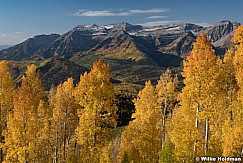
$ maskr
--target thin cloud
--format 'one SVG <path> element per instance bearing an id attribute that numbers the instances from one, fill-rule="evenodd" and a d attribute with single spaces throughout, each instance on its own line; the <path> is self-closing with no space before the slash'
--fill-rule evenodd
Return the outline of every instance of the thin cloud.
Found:
<path id="1" fill-rule="evenodd" d="M 162 13 L 168 11 L 168 9 L 162 8 L 154 8 L 152 9 L 142 10 L 136 9 L 123 11 L 117 12 L 113 12 L 109 10 L 81 10 L 77 12 L 72 14 L 74 16 L 91 17 L 100 17 L 117 16 L 125 16 L 137 14 L 147 14 Z"/>
<path id="2" fill-rule="evenodd" d="M 145 19 L 161 19 L 169 17 L 167 16 L 158 16 L 154 15 L 156 16 L 150 16 Z"/>
<path id="3" fill-rule="evenodd" d="M 213 25 L 206 22 L 194 22 L 196 23 L 191 23 L 194 24 L 199 25 L 204 27 L 208 27 Z"/>
<path id="4" fill-rule="evenodd" d="M 181 21 L 154 21 L 150 22 L 146 22 L 138 25 L 141 25 L 147 27 L 157 26 L 161 25 L 176 24 L 181 23 Z"/>
<path id="5" fill-rule="evenodd" d="M 4 33 L 0 34 L 0 37 L 19 37 L 17 36 L 23 34 L 23 32 L 16 32 L 14 33 Z"/>
<path id="6" fill-rule="evenodd" d="M 4 33 L 0 34 L 0 45 L 13 45 L 17 43 L 18 43 L 22 42 L 20 41 L 24 39 L 22 38 L 25 37 L 23 32 L 14 32 L 12 33 Z"/>
<path id="7" fill-rule="evenodd" d="M 23 34 L 23 32 L 15 32 L 15 34 Z"/>

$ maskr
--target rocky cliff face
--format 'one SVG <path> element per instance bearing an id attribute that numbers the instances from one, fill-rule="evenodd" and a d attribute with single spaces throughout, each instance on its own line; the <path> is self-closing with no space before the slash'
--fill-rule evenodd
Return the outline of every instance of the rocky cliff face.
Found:
<path id="1" fill-rule="evenodd" d="M 207 35 L 208 39 L 210 39 L 212 43 L 218 42 L 218 41 L 227 36 L 236 30 L 237 28 L 240 24 L 235 22 L 227 21 L 221 21 L 223 22 L 219 22 L 212 26 L 207 28 L 204 30 L 202 31 L 205 32 Z"/>
<path id="2" fill-rule="evenodd" d="M 220 54 L 218 55 L 223 55 L 228 48 L 232 47 L 233 44 L 232 44 L 230 40 L 231 40 L 233 36 L 235 31 L 240 24 L 232 21 L 221 21 L 210 27 L 209 27 L 202 31 L 206 33 L 208 38 L 210 39 L 212 43 L 215 48 L 216 53 Z"/>

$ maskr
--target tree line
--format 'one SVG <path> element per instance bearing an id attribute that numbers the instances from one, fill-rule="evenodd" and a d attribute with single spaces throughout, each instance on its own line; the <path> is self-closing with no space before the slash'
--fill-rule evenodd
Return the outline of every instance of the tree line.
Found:
<path id="1" fill-rule="evenodd" d="M 91 71 L 80 76 L 80 82 L 75 86 L 72 78 L 68 78 L 65 82 L 47 92 L 44 90 L 36 65 L 29 65 L 22 79 L 22 84 L 17 89 L 13 89 L 13 84 L 6 61 L 0 61 L 0 162 L 9 163 L 17 162 L 24 163 L 47 163 L 51 162 L 55 163 L 110 162 L 120 162 L 124 163 L 135 162 L 147 163 L 166 162 L 194 162 L 196 156 L 243 156 L 243 150 L 243 41 L 243 26 L 239 26 L 232 40 L 234 47 L 226 52 L 223 59 L 216 56 L 211 44 L 204 34 L 200 34 L 197 38 L 191 53 L 183 63 L 183 70 L 182 74 L 185 86 L 178 92 L 178 78 L 168 69 L 163 73 L 155 86 L 148 80 L 144 87 L 131 102 L 131 97 L 123 95 L 116 96 L 114 87 L 110 81 L 110 67 L 102 59 L 94 63 Z"/>

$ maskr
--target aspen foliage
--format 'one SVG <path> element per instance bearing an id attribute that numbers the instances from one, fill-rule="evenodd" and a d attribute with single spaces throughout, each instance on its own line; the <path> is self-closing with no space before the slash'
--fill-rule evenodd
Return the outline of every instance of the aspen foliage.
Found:
<path id="1" fill-rule="evenodd" d="M 223 94 L 225 98 L 226 106 L 227 106 L 231 105 L 233 101 L 237 100 L 238 93 L 239 87 L 237 84 L 236 77 L 235 69 L 234 64 L 235 53 L 234 49 L 229 49 L 225 54 L 220 71 L 220 74 L 221 88 L 223 90 L 222 94 Z"/>
<path id="2" fill-rule="evenodd" d="M 243 128 L 243 124 L 242 126 L 243 118 L 243 110 L 242 103 L 240 102 L 235 102 L 228 108 L 231 110 L 230 114 L 224 122 L 223 127 L 223 137 L 222 141 L 223 141 L 222 145 L 223 149 L 223 155 L 226 156 L 230 156 L 241 157 L 243 153 L 243 132 L 242 134 Z"/>
<path id="3" fill-rule="evenodd" d="M 243 154 L 243 133 L 242 135 L 243 127 L 242 119 L 243 115 L 243 110 L 242 106 L 243 102 L 243 63 L 242 65 L 243 57 L 243 25 L 239 26 L 234 35 L 232 39 L 233 44 L 234 42 L 235 51 L 235 55 L 233 61 L 233 62 L 237 84 L 239 88 L 237 96 L 237 100 L 234 99 L 233 104 L 228 108 L 227 117 L 226 121 L 224 122 L 223 131 L 223 153 L 225 156 L 229 155 L 238 156 L 242 156 Z"/>
<path id="4" fill-rule="evenodd" d="M 38 162 L 42 163 L 43 162 L 52 162 L 53 152 L 52 147 L 53 149 L 53 142 L 51 138 L 52 134 L 51 135 L 52 130 L 51 125 L 51 116 L 52 114 L 51 109 L 47 102 L 45 100 L 41 99 L 39 103 L 38 110 L 37 121 L 36 127 L 38 128 L 38 132 L 36 134 L 36 141 L 37 141 L 35 145 L 35 153 L 36 157 L 35 161 Z"/>
<path id="5" fill-rule="evenodd" d="M 233 39 L 232 37 L 232 41 L 234 44 L 235 50 L 234 65 L 236 77 L 237 83 L 240 89 L 239 88 L 239 93 L 238 97 L 243 103 L 243 61 L 242 63 L 243 57 L 243 26 L 239 26 L 235 33 Z"/>
<path id="6" fill-rule="evenodd" d="M 77 105 L 74 98 L 74 87 L 73 80 L 72 78 L 68 78 L 64 83 L 59 85 L 53 98 L 53 119 L 52 123 L 53 125 L 53 130 L 54 154 L 54 160 L 57 162 L 66 162 L 69 155 L 75 155 L 76 150 L 75 147 L 75 130 L 77 126 L 78 122 L 77 111 Z"/>
<path id="7" fill-rule="evenodd" d="M 217 103 L 215 104 L 215 108 L 212 115 L 213 120 L 211 121 L 210 126 L 211 151 L 214 152 L 214 155 L 222 155 L 223 149 L 223 132 L 224 134 L 223 127 L 224 123 L 231 115 L 231 106 L 237 98 L 238 87 L 236 82 L 234 64 L 233 66 L 234 55 L 234 51 L 233 49 L 229 49 L 225 54 L 224 58 L 223 58 L 222 62 L 219 63 L 219 74 L 217 82 L 218 82 L 218 86 L 220 90 L 218 93 Z"/>
<path id="8" fill-rule="evenodd" d="M 110 67 L 101 60 L 94 62 L 91 71 L 81 75 L 79 83 L 75 86 L 73 78 L 69 78 L 57 87 L 45 92 L 36 66 L 32 65 L 28 66 L 21 84 L 17 89 L 13 91 L 13 84 L 6 61 L 0 61 L 0 162 L 9 163 L 30 163 L 65 163 L 96 163 L 100 162 L 105 163 L 116 162 L 128 163 L 132 162 L 145 163 L 170 162 L 195 162 L 195 157 L 202 156 L 208 156 L 243 157 L 243 47 L 243 26 L 239 26 L 232 40 L 234 48 L 228 49 L 222 60 L 216 56 L 212 46 L 205 34 L 199 34 L 193 46 L 191 53 L 183 63 L 183 70 L 182 75 L 185 84 L 181 92 L 177 92 L 178 78 L 173 76 L 170 69 L 161 75 L 157 85 L 153 86 L 151 82 L 147 81 L 144 88 L 139 92 L 136 98 L 132 101 L 132 97 L 122 94 L 115 97 L 114 87 L 110 81 Z M 45 95 L 49 92 L 49 102 Z"/>
<path id="9" fill-rule="evenodd" d="M 2 131 L 6 129 L 6 125 L 7 117 L 8 113 L 12 110 L 13 106 L 13 81 L 11 78 L 9 71 L 8 66 L 6 61 L 0 61 L 0 126 L 1 142 L 2 144 Z"/>
<path id="10" fill-rule="evenodd" d="M 13 111 L 9 114 L 7 123 L 8 127 L 6 134 L 6 141 L 5 146 L 7 154 L 4 162 L 40 162 L 43 157 L 42 153 L 40 156 L 40 150 L 48 151 L 43 147 L 43 143 L 41 139 L 43 135 L 41 133 L 43 128 L 44 130 L 45 128 L 41 117 L 46 108 L 43 103 L 41 105 L 40 103 L 43 99 L 44 94 L 43 93 L 43 87 L 40 80 L 38 73 L 36 73 L 36 66 L 30 64 L 26 71 L 26 75 L 22 79 L 22 85 L 18 89 L 14 97 L 14 101 L 13 102 L 14 106 Z"/>
<path id="11" fill-rule="evenodd" d="M 161 115 L 162 123 L 162 129 L 161 127 L 162 133 L 162 139 L 161 146 L 163 150 L 164 143 L 166 139 L 167 135 L 166 126 L 166 121 L 167 123 L 168 119 L 171 119 L 174 109 L 177 103 L 177 98 L 178 94 L 176 91 L 178 83 L 178 79 L 177 76 L 173 77 L 172 78 L 172 73 L 170 69 L 167 69 L 165 73 L 161 74 L 160 78 L 156 86 L 156 90 L 158 98 L 158 102 L 159 102 L 162 113 Z"/>
<path id="12" fill-rule="evenodd" d="M 80 156 L 82 162 L 99 162 L 102 156 L 101 154 L 102 148 L 109 144 L 113 137 L 113 131 L 116 126 L 116 117 L 117 107 L 113 103 L 115 96 L 114 87 L 110 81 L 110 70 L 109 65 L 105 64 L 103 60 L 99 60 L 94 63 L 92 68 L 89 73 L 85 73 L 80 77 L 80 81 L 75 89 L 75 96 L 76 100 L 80 106 L 78 109 L 79 124 L 76 130 L 77 141 L 81 147 Z"/>
<path id="13" fill-rule="evenodd" d="M 157 162 L 159 157 L 159 153 L 161 149 L 161 143 L 162 139 L 161 134 L 161 127 L 162 123 L 161 118 L 162 113 L 155 89 L 152 85 L 150 81 L 146 82 L 143 90 L 139 92 L 138 97 L 134 101 L 136 112 L 131 116 L 135 119 L 128 124 L 122 134 L 120 152 L 119 156 L 121 161 L 122 160 L 126 159 L 133 162 Z"/>
<path id="14" fill-rule="evenodd" d="M 186 151 L 180 144 L 180 139 L 184 139 L 188 144 L 187 150 L 191 150 L 184 155 L 190 157 L 190 161 L 193 161 L 194 157 L 201 154 L 209 155 L 208 149 L 213 147 L 210 145 L 213 143 L 210 139 L 209 134 L 210 126 L 214 120 L 216 111 L 217 112 L 216 108 L 219 95 L 220 90 L 217 81 L 218 81 L 220 60 L 215 54 L 211 44 L 206 38 L 205 34 L 201 33 L 196 40 L 194 44 L 193 49 L 191 53 L 183 63 L 183 74 L 185 87 L 184 87 L 180 96 L 181 100 L 181 105 L 173 123 L 172 135 L 172 139 L 171 139 L 174 144 L 178 154 L 180 153 L 180 148 L 183 148 L 181 151 L 185 152 Z M 182 121 L 188 121 L 184 124 L 189 125 L 188 128 L 180 128 L 183 130 L 179 131 L 179 126 L 183 123 L 176 118 L 180 118 L 183 117 Z M 185 154 L 181 154 L 178 156 L 182 156 Z M 182 134 L 185 136 L 178 136 Z M 205 138 L 203 143 L 203 137 Z M 176 134 L 178 131 L 178 135 Z"/>
<path id="15" fill-rule="evenodd" d="M 182 74 L 184 78 L 184 82 L 185 86 L 182 91 L 182 95 L 187 93 L 188 98 L 191 98 L 191 102 L 197 104 L 200 110 L 205 112 L 209 111 L 218 95 L 219 89 L 217 85 L 217 78 L 219 74 L 219 65 L 220 59 L 216 56 L 211 44 L 206 38 L 205 34 L 201 33 L 196 40 L 193 46 L 193 49 L 191 53 L 183 63 L 184 68 Z M 205 115 L 208 116 L 210 115 Z"/>
<path id="16" fill-rule="evenodd" d="M 7 118 L 10 111 L 12 110 L 13 106 L 13 82 L 10 75 L 7 63 L 6 61 L 0 61 L 0 162 L 4 161 L 3 160 L 3 154 L 4 140 L 4 136 L 3 135 L 5 129 L 6 131 L 7 127 Z"/>
<path id="17" fill-rule="evenodd" d="M 170 127 L 169 133 L 169 137 L 171 141 L 174 145 L 174 153 L 173 158 L 175 162 L 192 162 L 194 161 L 195 153 L 195 141 L 197 146 L 197 147 L 201 147 L 203 144 L 203 133 L 195 127 L 196 113 L 195 109 L 192 107 L 196 107 L 192 105 L 191 104 L 191 100 L 189 99 L 185 100 L 181 103 L 182 107 L 181 105 L 173 117 Z M 197 149 L 197 154 L 199 155 L 203 153 L 201 149 Z"/>

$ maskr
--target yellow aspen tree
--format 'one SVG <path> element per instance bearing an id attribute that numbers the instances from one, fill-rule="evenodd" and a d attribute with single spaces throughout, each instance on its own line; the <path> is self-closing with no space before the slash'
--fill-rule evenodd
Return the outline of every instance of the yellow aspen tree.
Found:
<path id="1" fill-rule="evenodd" d="M 195 160 L 195 141 L 197 146 L 198 147 L 203 145 L 203 134 L 195 125 L 196 114 L 195 113 L 195 105 L 193 106 L 190 98 L 184 97 L 182 102 L 181 103 L 182 106 L 180 106 L 173 116 L 172 121 L 169 127 L 169 133 L 168 131 L 169 138 L 174 145 L 173 160 L 176 162 L 194 162 Z M 197 157 L 201 154 L 203 154 L 202 150 L 197 149 Z"/>
<path id="2" fill-rule="evenodd" d="M 226 53 L 222 61 L 219 65 L 220 65 L 219 71 L 218 82 L 220 90 L 217 105 L 214 106 L 218 107 L 216 109 L 212 111 L 212 117 L 213 121 L 211 121 L 210 128 L 210 132 L 211 132 L 210 136 L 211 140 L 211 148 L 213 151 L 215 156 L 220 155 L 222 155 L 223 151 L 223 128 L 224 122 L 232 116 L 231 106 L 233 103 L 237 98 L 238 87 L 236 82 L 235 71 L 233 63 L 234 57 L 234 51 L 233 49 L 229 49 Z"/>
<path id="3" fill-rule="evenodd" d="M 230 154 L 232 155 L 234 154 L 239 156 L 239 153 L 243 154 L 243 145 L 242 122 L 242 117 L 243 89 L 243 63 L 242 65 L 243 57 L 243 27 L 242 25 L 237 28 L 237 29 L 232 39 L 232 41 L 234 44 L 235 50 L 235 54 L 233 62 L 235 70 L 235 74 L 238 87 L 239 85 L 238 97 L 238 101 L 235 101 L 230 109 L 231 114 L 229 118 L 226 121 L 224 127 L 224 137 L 223 145 L 224 155 Z M 229 145 L 232 144 L 231 146 Z"/>
<path id="4" fill-rule="evenodd" d="M 120 160 L 128 160 L 132 162 L 150 162 L 148 163 L 158 162 L 160 150 L 161 150 L 161 128 L 162 124 L 161 122 L 162 118 L 161 117 L 162 113 L 155 89 L 152 85 L 150 81 L 146 82 L 143 90 L 139 92 L 138 97 L 134 101 L 136 112 L 131 116 L 135 119 L 130 122 L 128 126 L 126 126 L 122 134 L 120 149 L 120 153 L 119 154 Z"/>
<path id="5" fill-rule="evenodd" d="M 57 88 L 56 93 L 53 98 L 53 118 L 52 122 L 54 126 L 53 127 L 54 134 L 53 137 L 55 149 L 54 148 L 55 154 L 54 158 L 55 162 L 66 162 L 69 156 L 75 154 L 74 143 L 75 145 L 75 139 L 74 137 L 78 122 L 77 111 L 77 105 L 74 98 L 74 87 L 73 80 L 72 78 L 68 78 L 64 83 L 59 85 Z"/>
<path id="6" fill-rule="evenodd" d="M 237 84 L 236 77 L 235 69 L 234 64 L 234 60 L 235 52 L 233 49 L 229 49 L 225 54 L 223 61 L 222 66 L 220 70 L 220 77 L 219 77 L 221 82 L 221 86 L 226 99 L 225 98 L 226 104 L 226 106 L 232 105 L 233 101 L 237 100 L 237 96 L 239 88 Z"/>
<path id="7" fill-rule="evenodd" d="M 236 77 L 237 83 L 239 87 L 239 90 L 238 99 L 243 102 L 243 62 L 242 64 L 243 58 L 243 26 L 239 26 L 236 31 L 233 38 L 232 37 L 232 41 L 234 44 L 235 50 L 234 65 Z"/>
<path id="8" fill-rule="evenodd" d="M 43 148 L 40 148 L 41 143 L 39 141 L 40 138 L 38 137 L 40 132 L 43 127 L 43 123 L 40 119 L 40 115 L 43 110 L 40 111 L 39 109 L 47 109 L 40 106 L 40 101 L 43 100 L 44 96 L 43 92 L 44 88 L 43 87 L 40 79 L 38 73 L 36 73 L 36 66 L 30 64 L 26 71 L 26 75 L 22 79 L 22 85 L 18 89 L 14 97 L 13 105 L 14 104 L 13 112 L 9 115 L 7 123 L 8 126 L 6 134 L 6 141 L 5 145 L 6 149 L 6 157 L 4 162 L 39 162 L 40 158 L 39 154 L 39 150 L 43 150 Z"/>
<path id="9" fill-rule="evenodd" d="M 0 61 L 0 146 L 1 144 L 0 151 L 0 162 L 3 162 L 3 158 L 4 154 L 3 155 L 4 138 L 3 133 L 7 126 L 7 119 L 8 113 L 12 110 L 13 106 L 13 81 L 11 78 L 8 66 L 6 61 Z"/>
<path id="10" fill-rule="evenodd" d="M 243 128 L 243 123 L 242 125 L 243 119 L 243 110 L 242 103 L 240 102 L 234 102 L 230 107 L 231 113 L 224 122 L 223 127 L 223 155 L 227 157 L 232 156 L 237 157 L 241 157 L 243 153 L 243 132 L 242 134 Z"/>
<path id="11" fill-rule="evenodd" d="M 76 130 L 76 134 L 78 142 L 81 147 L 80 156 L 82 162 L 99 162 L 101 155 L 101 150 L 104 146 L 109 144 L 113 137 L 113 131 L 116 126 L 116 117 L 117 107 L 113 103 L 115 96 L 114 87 L 110 81 L 110 70 L 109 65 L 105 64 L 103 60 L 99 60 L 94 63 L 92 68 L 89 73 L 85 73 L 80 77 L 80 81 L 75 89 L 75 96 L 76 100 L 80 106 L 77 111 L 79 119 L 79 123 Z"/>
<path id="12" fill-rule="evenodd" d="M 201 147 L 201 136 L 194 139 L 194 143 L 193 148 L 191 147 L 193 151 L 193 156 L 200 154 L 204 151 L 204 155 L 209 154 L 208 150 L 211 142 L 210 141 L 209 130 L 210 132 L 210 124 L 213 119 L 212 118 L 218 98 L 219 94 L 219 87 L 217 81 L 219 74 L 219 67 L 220 59 L 216 57 L 214 51 L 210 42 L 206 38 L 205 34 L 201 33 L 196 40 L 194 44 L 193 49 L 191 53 L 183 63 L 184 68 L 182 74 L 185 79 L 184 80 L 185 87 L 183 88 L 181 97 L 182 105 L 181 109 L 187 110 L 184 105 L 190 108 L 196 115 L 191 118 L 194 118 L 194 127 L 202 133 L 204 134 L 204 148 Z M 175 149 L 177 145 L 175 140 Z"/>
<path id="13" fill-rule="evenodd" d="M 51 109 L 48 103 L 41 99 L 38 107 L 37 122 L 38 133 L 37 131 L 36 138 L 35 149 L 35 157 L 36 162 L 52 162 L 53 152 L 52 148 L 53 144 L 53 142 L 51 138 L 52 134 L 51 122 L 51 118 L 52 114 Z"/>
<path id="14" fill-rule="evenodd" d="M 170 69 L 167 69 L 165 73 L 161 74 L 160 78 L 156 86 L 156 91 L 158 95 L 159 104 L 161 105 L 162 115 L 161 114 L 162 124 L 162 129 L 161 127 L 162 133 L 162 139 L 161 144 L 162 150 L 165 141 L 167 132 L 166 131 L 166 120 L 168 116 L 169 113 L 172 117 L 172 114 L 173 110 L 177 102 L 177 94 L 176 90 L 178 82 L 178 78 L 176 77 L 174 77 L 173 79 L 172 74 Z"/>
<path id="15" fill-rule="evenodd" d="M 211 44 L 206 38 L 205 34 L 200 34 L 195 44 L 194 44 L 192 52 L 187 61 L 184 62 L 183 74 L 185 78 L 185 84 L 188 85 L 190 81 L 195 87 L 194 88 L 195 97 L 193 98 L 198 106 L 197 107 L 198 118 L 205 123 L 204 135 L 205 139 L 204 148 L 204 155 L 210 154 L 214 154 L 213 143 L 212 139 L 210 142 L 210 127 L 215 118 L 216 118 L 215 113 L 218 109 L 218 101 L 220 97 L 220 89 L 218 81 L 219 75 L 219 70 L 221 61 L 215 54 Z"/>

